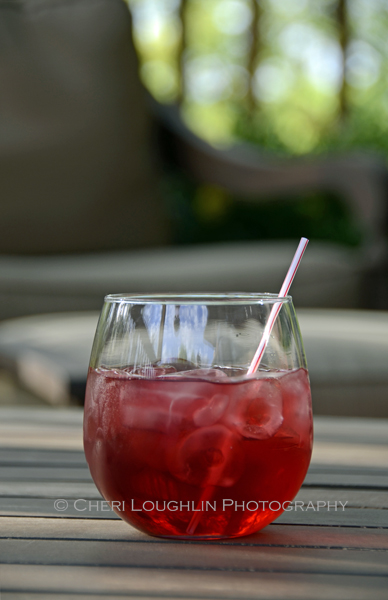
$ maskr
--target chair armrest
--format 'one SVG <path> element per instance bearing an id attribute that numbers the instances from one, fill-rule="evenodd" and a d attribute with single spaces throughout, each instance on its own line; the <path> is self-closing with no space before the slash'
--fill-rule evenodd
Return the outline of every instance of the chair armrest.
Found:
<path id="1" fill-rule="evenodd" d="M 163 128 L 170 135 L 169 146 L 173 153 L 174 159 L 183 169 L 199 181 L 213 184 L 224 188 L 251 201 L 269 200 L 287 192 L 291 196 L 304 191 L 322 189 L 340 193 L 356 221 L 364 231 L 366 241 L 368 245 L 382 247 L 386 245 L 385 239 L 387 219 L 387 205 L 388 171 L 386 165 L 380 157 L 366 153 L 353 153 L 344 155 L 294 159 L 283 159 L 259 150 L 255 146 L 248 144 L 236 144 L 230 148 L 224 149 L 215 148 L 198 137 L 186 127 L 180 116 L 178 107 L 174 105 L 160 105 L 154 101 L 153 108 Z"/>

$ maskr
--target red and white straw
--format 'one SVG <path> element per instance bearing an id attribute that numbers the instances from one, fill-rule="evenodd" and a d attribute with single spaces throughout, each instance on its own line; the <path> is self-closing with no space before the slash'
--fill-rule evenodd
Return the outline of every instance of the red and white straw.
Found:
<path id="1" fill-rule="evenodd" d="M 253 358 L 246 375 L 252 375 L 258 368 L 264 353 L 273 327 L 276 319 L 280 311 L 282 303 L 278 302 L 273 305 L 259 345 Z M 278 295 L 279 299 L 287 295 L 300 263 L 309 240 L 302 237 L 290 266 L 282 286 Z"/>

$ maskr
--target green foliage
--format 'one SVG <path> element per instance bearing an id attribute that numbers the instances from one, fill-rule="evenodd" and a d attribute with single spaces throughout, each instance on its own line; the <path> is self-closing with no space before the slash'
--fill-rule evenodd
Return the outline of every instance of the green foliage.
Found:
<path id="1" fill-rule="evenodd" d="M 382 157 L 388 158 L 388 119 L 383 108 L 366 105 L 358 107 L 352 107 L 342 122 L 339 118 L 320 132 L 319 139 L 313 150 L 305 153 L 309 155 L 334 154 L 342 154 L 356 150 L 374 152 Z M 295 156 L 295 151 L 278 135 L 272 119 L 263 111 L 253 115 L 241 109 L 236 111 L 235 134 L 238 139 L 251 143 L 269 151 L 285 157 Z"/>
<path id="2" fill-rule="evenodd" d="M 356 150 L 373 151 L 388 159 L 388 127 L 387 118 L 384 110 L 373 110 L 373 107 L 368 105 L 353 109 L 343 123 L 337 123 L 323 135 L 315 152 L 336 153 L 342 153 Z"/>
<path id="3" fill-rule="evenodd" d="M 201 137 L 216 146 L 240 140 L 257 145 L 264 152 L 284 157 L 345 153 L 357 150 L 370 151 L 388 158 L 388 62 L 387 58 L 388 4 L 382 0 L 351 0 L 347 2 L 345 18 L 339 17 L 337 0 L 259 0 L 259 12 L 252 10 L 252 0 L 185 0 L 185 28 L 180 21 L 180 2 L 176 0 L 127 0 L 134 16 L 135 41 L 139 54 L 143 81 L 158 100 L 169 102 L 176 100 L 183 91 L 181 114 L 187 125 Z M 248 202 L 230 196 L 225 191 L 208 186 L 199 188 L 176 173 L 166 177 L 165 185 L 176 243 L 285 238 L 304 236 L 354 245 L 360 242 L 361 234 L 352 222 L 341 199 L 323 190 L 316 190 L 297 198 L 258 199 Z M 340 41 L 347 40 L 345 55 Z"/>
<path id="4" fill-rule="evenodd" d="M 222 189 L 212 186 L 197 186 L 181 174 L 174 171 L 165 178 L 164 187 L 165 198 L 169 209 L 175 243 L 180 244 L 279 239 L 295 239 L 303 236 L 317 240 L 328 240 L 356 247 L 362 240 L 361 232 L 352 221 L 347 209 L 338 196 L 328 192 L 307 193 L 297 197 L 285 197 L 268 200 L 264 198 L 248 199 L 234 197 Z"/>

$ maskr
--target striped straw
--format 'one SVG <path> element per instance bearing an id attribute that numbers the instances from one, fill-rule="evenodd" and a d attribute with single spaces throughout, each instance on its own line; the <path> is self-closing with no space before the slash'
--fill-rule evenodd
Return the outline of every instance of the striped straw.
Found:
<path id="1" fill-rule="evenodd" d="M 270 335 L 276 319 L 280 311 L 282 304 L 281 302 L 276 302 L 272 308 L 259 345 L 248 370 L 246 375 L 251 375 L 258 369 L 269 340 Z M 282 298 L 287 295 L 300 263 L 306 248 L 309 240 L 302 237 L 290 266 L 280 291 L 277 297 Z"/>

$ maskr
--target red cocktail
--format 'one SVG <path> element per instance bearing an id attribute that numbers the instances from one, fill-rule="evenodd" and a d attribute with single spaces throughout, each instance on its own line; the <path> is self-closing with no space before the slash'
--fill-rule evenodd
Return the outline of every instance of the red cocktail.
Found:
<path id="1" fill-rule="evenodd" d="M 291 502 L 300 488 L 309 466 L 312 444 L 312 422 L 310 389 L 307 371 L 303 368 L 261 371 L 248 379 L 236 369 L 214 368 L 177 371 L 174 366 L 141 368 L 137 367 L 117 368 L 100 366 L 89 371 L 85 408 L 84 439 L 86 457 L 94 480 L 101 493 L 124 520 L 141 530 L 154 535 L 168 537 L 205 538 L 236 537 L 255 532 L 274 520 Z"/>

